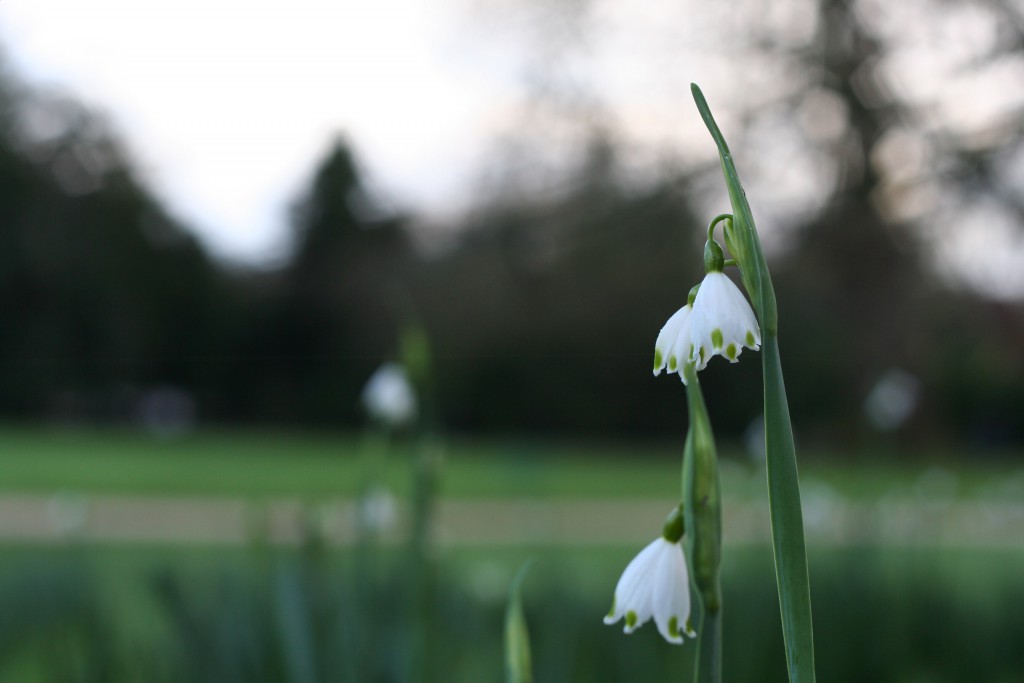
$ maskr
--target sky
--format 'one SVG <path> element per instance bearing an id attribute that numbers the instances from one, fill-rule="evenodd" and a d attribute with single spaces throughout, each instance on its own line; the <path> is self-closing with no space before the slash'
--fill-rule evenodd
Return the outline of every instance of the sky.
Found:
<path id="1" fill-rule="evenodd" d="M 123 137 L 149 188 L 220 257 L 244 263 L 273 263 L 288 253 L 287 211 L 308 185 L 319 159 L 339 135 L 352 145 L 375 197 L 419 216 L 451 216 L 472 205 L 483 178 L 496 177 L 495 161 L 510 140 L 528 143 L 554 157 L 580 143 L 587 119 L 607 126 L 634 156 L 657 171 L 660 158 L 712 163 L 715 152 L 690 101 L 689 82 L 700 82 L 734 151 L 743 154 L 744 179 L 766 246 L 820 207 L 839 170 L 826 154 L 844 130 L 844 112 L 786 53 L 797 54 L 816 37 L 815 0 L 736 0 L 735 6 L 654 0 L 550 3 L 515 0 L 294 0 L 286 5 L 265 0 L 183 0 L 148 2 L 133 0 L 1 0 L 0 44 L 16 73 L 32 85 L 65 92 L 105 115 Z M 969 197 L 954 212 L 939 201 L 949 195 L 928 153 L 906 155 L 937 140 L 980 140 L 1024 108 L 1023 79 L 1024 56 L 984 62 L 999 28 L 999 18 L 976 7 L 944 6 L 940 13 L 926 0 L 897 5 L 861 0 L 862 20 L 888 48 L 871 73 L 916 110 L 920 120 L 909 136 L 895 130 L 884 176 L 895 178 L 900 209 L 912 206 L 909 187 L 933 215 L 912 217 L 932 231 L 940 271 L 998 296 L 1019 297 L 1024 290 L 1024 235 L 1004 207 Z M 751 31 L 751 16 L 762 41 L 788 48 L 770 55 L 756 44 L 721 50 L 721 35 Z M 1008 151 L 1004 176 L 1009 192 L 1024 186 L 1024 144 Z M 717 183 L 692 197 L 700 210 L 715 215 L 725 203 L 724 187 Z M 977 267 L 994 256 L 1008 261 L 1002 269 Z M 796 103 L 796 111 L 775 105 L 787 97 Z"/>
<path id="2" fill-rule="evenodd" d="M 625 7 L 620 3 L 518 3 L 513 0 L 374 0 L 296 0 L 286 6 L 260 0 L 145 2 L 134 0 L 47 1 L 4 0 L 0 8 L 0 42 L 16 72 L 31 84 L 65 92 L 106 115 L 123 137 L 147 184 L 219 256 L 248 263 L 273 262 L 287 247 L 287 209 L 307 185 L 318 160 L 336 136 L 344 136 L 353 146 L 376 196 L 419 215 L 453 215 L 473 202 L 475 186 L 492 171 L 494 152 L 511 137 L 535 137 L 528 143 L 556 158 L 587 132 L 579 122 L 597 111 L 640 158 L 646 149 L 655 166 L 662 155 L 713 160 L 715 152 L 692 105 L 688 84 L 699 79 L 711 100 L 720 103 L 719 123 L 734 130 L 729 93 L 742 93 L 744 106 L 755 106 L 765 88 L 751 88 L 729 77 L 733 56 L 716 48 L 722 15 L 713 10 L 693 14 L 685 3 L 645 0 Z M 818 170 L 793 162 L 779 175 L 762 205 L 767 226 L 774 222 L 774 205 L 808 197 Z M 764 25 L 783 27 L 789 40 L 807 40 L 815 28 L 797 0 L 762 15 Z M 751 81 L 774 82 L 762 60 L 743 69 Z M 723 190 L 708 196 L 709 204 L 724 200 Z M 580 102 L 562 102 L 565 92 Z"/>
<path id="3" fill-rule="evenodd" d="M 339 134 L 353 142 L 370 178 L 393 200 L 430 210 L 456 198 L 508 96 L 506 88 L 478 65 L 461 57 L 455 3 L 388 0 L 355 3 L 296 0 L 287 4 L 248 0 L 141 2 L 137 0 L 5 0 L 0 7 L 0 40 L 16 72 L 31 83 L 66 92 L 108 116 L 127 143 L 145 178 L 179 218 L 196 228 L 215 253 L 240 261 L 261 261 L 281 251 L 287 207 L 306 185 L 318 159 Z"/>

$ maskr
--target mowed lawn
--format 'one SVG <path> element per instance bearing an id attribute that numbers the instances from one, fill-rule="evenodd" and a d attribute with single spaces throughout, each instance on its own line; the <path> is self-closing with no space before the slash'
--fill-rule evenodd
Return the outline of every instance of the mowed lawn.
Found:
<path id="1" fill-rule="evenodd" d="M 339 435 L 268 431 L 207 431 L 164 440 L 138 431 L 7 426 L 0 429 L 0 492 L 43 492 L 67 490 L 77 492 L 254 497 L 280 496 L 316 499 L 355 496 L 373 470 L 400 496 L 409 490 L 417 444 L 410 440 L 389 442 L 373 435 Z M 663 498 L 675 496 L 679 488 L 679 443 L 586 442 L 522 439 L 453 439 L 437 441 L 439 494 L 446 498 Z M 1024 454 L 987 458 L 972 454 L 944 453 L 932 457 L 876 454 L 869 458 L 802 451 L 800 455 L 802 484 L 809 495 L 825 493 L 853 500 L 869 500 L 887 497 L 1024 500 Z M 723 490 L 728 497 L 755 498 L 765 495 L 764 465 L 724 447 L 722 459 Z"/>

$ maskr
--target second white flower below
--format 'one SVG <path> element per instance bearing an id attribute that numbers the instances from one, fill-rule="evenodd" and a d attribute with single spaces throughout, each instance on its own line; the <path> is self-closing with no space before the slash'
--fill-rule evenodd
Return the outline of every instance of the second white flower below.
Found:
<path id="1" fill-rule="evenodd" d="M 692 637 L 696 635 L 689 623 L 691 610 L 688 571 L 681 544 L 660 537 L 643 549 L 627 566 L 616 586 L 612 608 L 603 621 L 608 625 L 625 618 L 624 633 L 631 633 L 653 617 L 659 632 L 670 643 L 679 644 L 683 642 L 683 633 Z"/>

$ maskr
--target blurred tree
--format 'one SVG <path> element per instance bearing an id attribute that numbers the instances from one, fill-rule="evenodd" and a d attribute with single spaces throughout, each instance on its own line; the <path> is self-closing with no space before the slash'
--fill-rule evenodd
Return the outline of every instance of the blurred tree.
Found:
<path id="1" fill-rule="evenodd" d="M 75 103 L 21 90 L 16 84 L 0 80 L 0 101 L 4 106 L 0 134 L 0 306 L 5 322 L 0 332 L 0 409 L 8 414 L 77 417 L 128 417 L 140 390 L 162 382 L 183 385 L 196 392 L 210 388 L 195 358 L 218 335 L 224 280 L 200 247 L 138 182 L 118 144 L 101 118 Z"/>
<path id="2" fill-rule="evenodd" d="M 519 429 L 586 434 L 658 429 L 677 422 L 683 407 L 682 391 L 661 391 L 650 375 L 654 334 L 683 302 L 700 269 L 699 243 L 681 227 L 698 223 L 673 182 L 625 188 L 613 142 L 595 135 L 577 171 L 561 190 L 534 201 L 498 198 L 477 210 L 462 232 L 462 242 L 422 276 L 418 302 L 433 330 L 440 357 L 441 401 L 450 423 L 462 429 Z"/>
<path id="3" fill-rule="evenodd" d="M 366 379 L 382 359 L 396 357 L 400 309 L 406 295 L 404 282 L 413 254 L 400 218 L 386 215 L 374 202 L 363 185 L 356 162 L 346 143 L 338 140 L 317 168 L 309 193 L 296 204 L 291 217 L 297 246 L 293 258 L 282 271 L 263 278 L 264 294 L 254 302 L 257 311 L 237 347 L 243 357 L 251 359 L 251 367 L 236 368 L 228 386 L 237 399 L 236 414 L 242 418 L 329 425 L 356 424 L 359 420 L 358 396 Z"/>
<path id="4" fill-rule="evenodd" d="M 874 429 L 863 408 L 869 394 L 891 371 L 906 372 L 919 381 L 918 404 L 898 433 L 905 438 L 943 440 L 959 434 L 991 444 L 1024 439 L 1024 382 L 1019 349 L 1024 281 L 1019 276 L 1022 250 L 1010 238 L 1024 223 L 1021 211 L 1024 100 L 1018 88 L 1024 20 L 1018 7 L 994 0 L 964 5 L 937 0 L 899 9 L 863 0 L 792 0 L 783 3 L 743 2 L 727 14 L 701 13 L 691 23 L 598 20 L 616 15 L 611 3 L 598 1 L 562 5 L 486 3 L 505 31 L 526 32 L 518 62 L 525 73 L 522 125 L 513 135 L 514 163 L 526 167 L 528 193 L 510 187 L 517 209 L 477 217 L 511 253 L 529 248 L 535 256 L 530 282 L 537 288 L 536 302 L 508 302 L 526 283 L 509 284 L 491 303 L 496 309 L 528 310 L 542 358 L 560 348 L 559 321 L 574 321 L 576 351 L 616 338 L 595 319 L 582 317 L 578 304 L 564 305 L 562 292 L 599 291 L 568 255 L 550 256 L 572 222 L 558 211 L 590 210 L 567 245 L 590 240 L 605 248 L 587 263 L 621 264 L 631 246 L 608 238 L 597 211 L 625 222 L 636 178 L 551 172 L 551 149 L 574 149 L 570 130 L 591 130 L 596 120 L 618 156 L 634 163 L 643 150 L 643 136 L 629 126 L 634 101 L 615 101 L 606 93 L 621 81 L 601 68 L 621 45 L 645 45 L 634 57 L 665 63 L 687 55 L 720 76 L 714 88 L 726 94 L 728 133 L 769 245 L 778 283 L 783 338 L 789 384 L 794 413 L 805 438 L 818 435 L 850 444 L 875 442 Z M 576 426 L 593 407 L 578 397 L 560 401 L 572 361 L 548 369 L 543 398 L 504 413 L 540 426 L 547 417 Z M 709 206 L 721 174 L 715 162 L 701 172 L 674 175 L 690 203 L 702 209 L 666 230 L 690 229 L 697 239 L 704 219 L 726 205 Z M 733 382 L 738 370 L 708 369 L 709 400 L 728 403 L 726 430 L 739 431 L 750 414 Z M 522 361 L 499 378 L 506 393 L 528 393 L 529 363 Z M 640 309 L 631 308 L 603 319 L 621 330 L 647 327 L 652 338 L 658 323 L 640 322 Z M 592 421 L 603 429 L 647 429 L 642 417 L 613 414 Z M 573 198 L 552 200 L 545 188 L 566 180 L 592 189 Z M 619 295 L 645 301 L 649 271 L 621 284 Z M 644 416 L 653 414 L 641 387 L 633 387 L 628 399 Z M 729 50 L 714 50 L 704 41 L 728 31 Z M 684 267 L 662 274 L 661 289 L 685 273 Z M 968 236 L 991 235 L 983 256 Z M 490 357 L 508 336 L 500 336 L 486 347 Z M 600 156 L 590 157 L 588 169 L 600 175 Z M 512 366 L 512 351 L 493 360 Z M 522 164 L 532 144 L 536 162 Z M 1016 226 L 1002 235 L 989 226 Z M 629 351 L 650 345 L 630 340 Z M 555 419 L 548 398 L 563 414 Z M 480 400 L 463 403 L 485 411 Z M 560 311 L 545 319 L 545 306 Z M 506 341 L 521 354 L 524 345 Z"/>
<path id="5" fill-rule="evenodd" d="M 802 416 L 805 428 L 853 437 L 871 430 L 861 406 L 874 385 L 894 367 L 920 378 L 924 399 L 904 432 L 919 439 L 947 439 L 955 433 L 990 446 L 1024 438 L 1024 429 L 1016 417 L 1024 408 L 1019 332 L 1024 324 L 1020 292 L 1016 305 L 992 304 L 974 277 L 959 281 L 938 275 L 945 266 L 936 256 L 952 237 L 978 231 L 980 226 L 949 221 L 984 196 L 997 196 L 1015 212 L 1014 201 L 1003 189 L 1006 178 L 996 170 L 1005 160 L 1006 148 L 1021 150 L 1021 125 L 1008 127 L 998 111 L 955 133 L 952 120 L 935 122 L 934 101 L 922 103 L 913 88 L 901 87 L 892 74 L 905 46 L 931 50 L 930 39 L 897 40 L 890 14 L 847 0 L 820 0 L 817 40 L 808 58 L 821 72 L 819 85 L 809 92 L 801 92 L 791 108 L 798 114 L 808 101 L 841 103 L 844 132 L 832 138 L 829 155 L 841 169 L 824 210 L 796 231 L 796 242 L 779 264 L 782 330 L 802 351 L 787 376 L 795 385 L 793 410 Z M 1000 2 L 982 2 L 965 18 L 955 6 L 936 2 L 919 33 L 940 33 L 950 20 L 977 21 L 994 29 L 989 41 L 973 44 L 965 55 L 954 49 L 951 61 L 983 78 L 993 65 L 1012 55 L 1019 60 L 1023 39 L 1019 21 L 996 29 L 1015 12 Z M 973 249 L 965 246 L 944 257 L 958 263 L 980 263 Z M 821 124 L 805 114 L 805 133 Z M 1013 282 L 1013 270 L 1003 267 L 1002 282 Z M 982 347 L 989 362 L 972 360 Z M 940 194 L 921 193 L 927 187 L 943 187 Z M 992 253 L 1002 248 L 993 240 L 987 248 Z M 1012 106 L 1024 112 L 1024 99 Z"/>

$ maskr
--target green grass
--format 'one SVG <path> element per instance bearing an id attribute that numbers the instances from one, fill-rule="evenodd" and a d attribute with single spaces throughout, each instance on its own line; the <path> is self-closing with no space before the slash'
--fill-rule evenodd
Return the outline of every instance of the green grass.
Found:
<path id="1" fill-rule="evenodd" d="M 218 661 L 246 661 L 257 651 L 268 668 L 285 648 L 279 598 L 301 555 L 297 549 L 255 542 L 245 547 L 115 543 L 41 545 L 0 543 L 0 683 L 69 680 L 53 677 L 51 664 L 97 663 L 109 654 L 145 667 L 137 652 L 167 663 L 192 661 L 182 646 L 191 642 Z M 822 681 L 1022 681 L 1020 598 L 1024 548 L 1015 542 L 991 548 L 811 544 L 809 560 Z M 139 432 L 0 427 L 0 493 L 68 491 L 143 495 L 294 496 L 311 500 L 356 494 L 369 462 L 385 460 L 385 477 L 400 496 L 409 492 L 411 445 L 358 436 L 264 432 L 202 432 L 175 440 L 157 440 Z M 619 575 L 647 537 L 625 544 L 458 545 L 437 547 L 439 660 L 446 666 L 461 666 L 431 680 L 456 681 L 494 680 L 500 668 L 500 620 L 511 577 L 527 558 L 536 560 L 523 591 L 540 680 L 686 680 L 691 649 L 669 649 L 649 625 L 628 638 L 601 623 Z M 451 498 L 668 498 L 678 491 L 680 444 L 453 439 L 445 445 L 441 494 Z M 803 455 L 801 471 L 806 499 L 836 493 L 851 500 L 912 499 L 1024 500 L 1024 466 L 1011 458 L 988 463 L 947 457 L 908 461 L 876 454 L 869 460 L 841 460 L 817 453 Z M 727 545 L 722 566 L 727 616 L 725 681 L 784 681 L 785 668 L 769 545 Z M 366 631 L 373 661 L 390 662 L 402 646 L 407 561 L 405 545 L 382 546 L 378 590 L 368 612 L 376 621 Z M 308 604 L 352 620 L 357 547 L 321 547 Z M 732 454 L 722 462 L 726 498 L 763 498 L 766 478 L 760 465 Z M 339 640 L 334 631 L 318 631 L 319 655 L 328 658 Z M 104 680 L 156 680 L 138 675 L 144 668 Z M 232 649 L 233 634 L 260 647 Z M 178 586 L 181 598 L 167 602 L 167 585 Z M 311 606 L 309 626 L 335 623 L 319 621 Z M 175 621 L 179 609 L 190 618 Z"/>
<path id="2" fill-rule="evenodd" d="M 1015 599 L 1021 595 L 1018 578 L 1024 562 L 1023 550 L 982 551 L 953 549 L 847 548 L 838 550 L 812 550 L 810 560 L 823 659 L 822 674 L 830 673 L 828 680 L 913 680 L 877 677 L 881 666 L 920 656 L 938 657 L 936 667 L 952 659 L 985 664 L 987 660 L 1008 660 L 1023 631 Z M 172 576 L 181 583 L 184 604 L 208 607 L 209 616 L 221 609 L 239 609 L 232 586 L 260 603 L 246 606 L 245 615 L 260 614 L 259 604 L 274 605 L 275 577 L 299 558 L 295 549 L 169 548 L 156 545 L 110 545 L 88 548 L 0 547 L 0 596 L 9 601 L 26 594 L 25 586 L 48 592 L 35 597 L 43 611 L 56 600 L 87 605 L 93 596 L 100 602 L 104 628 L 121 642 L 163 648 L 170 632 L 169 614 L 157 602 L 154 591 L 159 576 Z M 439 629 L 451 629 L 453 622 L 464 618 L 473 624 L 472 650 L 488 647 L 499 653 L 500 620 L 486 616 L 502 614 L 510 579 L 526 559 L 536 560 L 524 589 L 528 618 L 539 659 L 559 643 L 598 659 L 609 648 L 626 662 L 644 662 L 649 655 L 676 664 L 689 650 L 665 648 L 650 624 L 628 638 L 600 623 L 619 573 L 636 549 L 578 546 L 570 548 L 463 548 L 438 555 L 439 571 L 454 603 L 439 606 Z M 723 578 L 728 605 L 731 660 L 727 680 L 783 680 L 784 670 L 769 546 L 732 549 L 727 553 Z M 321 557 L 319 566 L 330 585 L 348 586 L 353 554 L 341 548 Z M 30 676 L 8 664 L 0 667 L 0 681 L 54 680 Z M 399 581 L 402 552 L 398 549 L 388 552 L 385 575 Z M 957 670 L 921 680 L 965 680 Z M 387 639 L 373 640 L 375 647 L 389 652 L 399 646 Z M 214 630 L 202 637 L 213 637 L 217 622 L 199 622 L 195 626 Z M 993 642 L 990 652 L 982 647 L 996 633 L 1007 643 Z M 862 668 L 859 676 L 838 676 L 851 666 Z M 768 664 L 772 674 L 755 675 L 756 669 Z M 554 655 L 550 651 L 544 669 L 550 672 Z M 546 676 L 551 680 L 570 680 L 555 673 Z M 976 680 L 1021 680 L 988 678 L 981 673 Z"/>
<path id="3" fill-rule="evenodd" d="M 67 490 L 89 493 L 124 493 L 161 495 L 296 496 L 314 499 L 354 495 L 361 487 L 368 462 L 383 463 L 384 479 L 400 496 L 408 493 L 411 444 L 358 435 L 332 435 L 280 432 L 203 432 L 175 439 L 157 439 L 137 431 L 0 427 L 0 492 L 40 492 Z M 672 497 L 678 490 L 681 443 L 593 443 L 504 439 L 483 440 L 453 439 L 445 444 L 441 472 L 441 495 L 452 498 L 531 497 L 546 498 L 625 498 Z M 888 496 L 975 498 L 1018 500 L 1024 499 L 1024 459 L 1005 458 L 992 462 L 944 457 L 939 463 L 894 457 L 852 461 L 810 452 L 802 456 L 801 475 L 805 490 L 839 494 L 851 499 L 872 499 Z M 757 499 L 766 493 L 763 466 L 725 452 L 722 469 L 726 496 Z"/>

